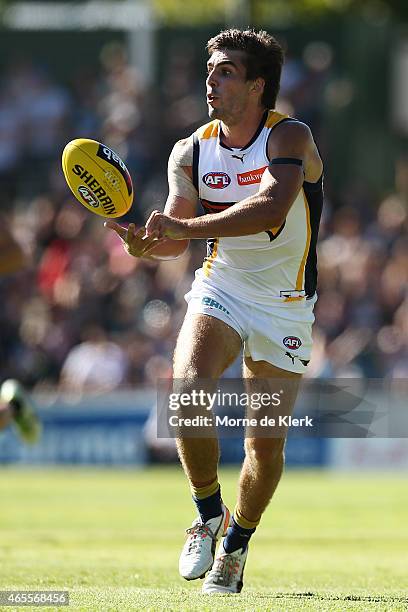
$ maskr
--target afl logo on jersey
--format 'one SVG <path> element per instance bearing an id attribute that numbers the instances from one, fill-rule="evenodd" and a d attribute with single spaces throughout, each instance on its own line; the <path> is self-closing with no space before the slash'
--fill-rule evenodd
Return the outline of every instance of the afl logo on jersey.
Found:
<path id="1" fill-rule="evenodd" d="M 288 336 L 283 339 L 283 343 L 286 348 L 291 349 L 298 349 L 302 344 L 301 340 L 297 337 L 293 336 Z"/>
<path id="2" fill-rule="evenodd" d="M 202 179 L 206 186 L 215 189 L 223 189 L 229 186 L 231 182 L 229 175 L 223 172 L 210 172 L 205 174 Z"/>

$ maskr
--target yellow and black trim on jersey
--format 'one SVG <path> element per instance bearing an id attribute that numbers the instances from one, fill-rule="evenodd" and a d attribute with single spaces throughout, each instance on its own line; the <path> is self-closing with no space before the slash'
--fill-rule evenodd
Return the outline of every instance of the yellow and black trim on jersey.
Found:
<path id="1" fill-rule="evenodd" d="M 199 191 L 199 179 L 198 175 L 199 159 L 199 142 L 198 138 L 197 133 L 193 133 L 193 148 L 192 171 L 192 182 L 198 193 Z"/>
<path id="2" fill-rule="evenodd" d="M 266 232 L 269 237 L 270 241 L 272 241 L 276 239 L 280 234 L 283 230 L 286 224 L 286 220 L 279 226 L 271 228 L 268 230 L 266 230 Z"/>
<path id="3" fill-rule="evenodd" d="M 316 183 L 312 183 L 304 181 L 302 188 L 302 194 L 305 208 L 306 226 L 307 232 L 304 253 L 298 271 L 296 281 L 295 290 L 301 294 L 295 297 L 286 297 L 284 301 L 296 301 L 304 299 L 311 299 L 315 294 L 317 286 L 317 254 L 316 252 L 319 227 L 323 203 L 323 174 Z"/>
<path id="4" fill-rule="evenodd" d="M 204 260 L 203 265 L 203 269 L 205 276 L 209 276 L 213 262 L 217 256 L 219 240 L 218 238 L 207 239 L 207 254 Z"/>
<path id="5" fill-rule="evenodd" d="M 317 285 L 317 244 L 319 228 L 323 204 L 323 174 L 316 183 L 304 181 L 303 186 L 304 197 L 308 212 L 308 223 L 310 234 L 308 249 L 304 269 L 304 286 L 305 294 L 307 299 L 313 297 L 316 291 Z"/>

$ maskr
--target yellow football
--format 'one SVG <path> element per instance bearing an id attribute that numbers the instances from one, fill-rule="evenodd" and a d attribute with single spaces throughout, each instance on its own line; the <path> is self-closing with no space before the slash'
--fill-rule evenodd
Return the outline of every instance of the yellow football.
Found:
<path id="1" fill-rule="evenodd" d="M 130 174 L 125 164 L 115 152 L 105 145 L 93 140 L 81 138 L 70 141 L 65 147 L 62 156 L 62 167 L 67 184 L 78 201 L 92 212 L 106 218 L 113 218 L 122 216 L 130 209 L 133 199 L 133 187 Z"/>

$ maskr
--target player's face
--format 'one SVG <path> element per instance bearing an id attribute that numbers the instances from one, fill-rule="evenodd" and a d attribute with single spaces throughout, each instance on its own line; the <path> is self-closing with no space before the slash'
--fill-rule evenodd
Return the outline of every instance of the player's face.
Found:
<path id="1" fill-rule="evenodd" d="M 243 62 L 244 56 L 243 52 L 235 50 L 220 50 L 214 52 L 207 63 L 207 67 L 208 75 L 206 80 L 207 96 L 207 101 L 210 118 L 222 120 L 225 124 L 230 125 L 237 124 L 243 119 L 251 97 L 250 92 L 253 85 L 253 81 L 246 81 L 246 68 Z"/>

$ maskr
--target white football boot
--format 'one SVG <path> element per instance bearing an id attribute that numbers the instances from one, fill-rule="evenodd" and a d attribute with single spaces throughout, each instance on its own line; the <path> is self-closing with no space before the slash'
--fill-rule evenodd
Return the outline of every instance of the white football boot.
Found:
<path id="1" fill-rule="evenodd" d="M 186 530 L 188 536 L 181 553 L 179 561 L 179 571 L 182 577 L 188 580 L 192 580 L 204 577 L 206 573 L 213 565 L 217 540 L 226 534 L 230 521 L 230 512 L 226 506 L 222 504 L 223 513 L 220 515 L 211 519 L 204 524 L 199 517 L 193 522 L 191 527 Z"/>
<path id="2" fill-rule="evenodd" d="M 206 594 L 210 594 L 219 593 L 223 594 L 234 593 L 240 593 L 243 586 L 243 574 L 248 552 L 248 546 L 245 550 L 239 549 L 231 553 L 226 553 L 222 541 L 219 546 L 215 560 L 211 570 L 208 574 L 205 580 L 201 591 Z"/>

